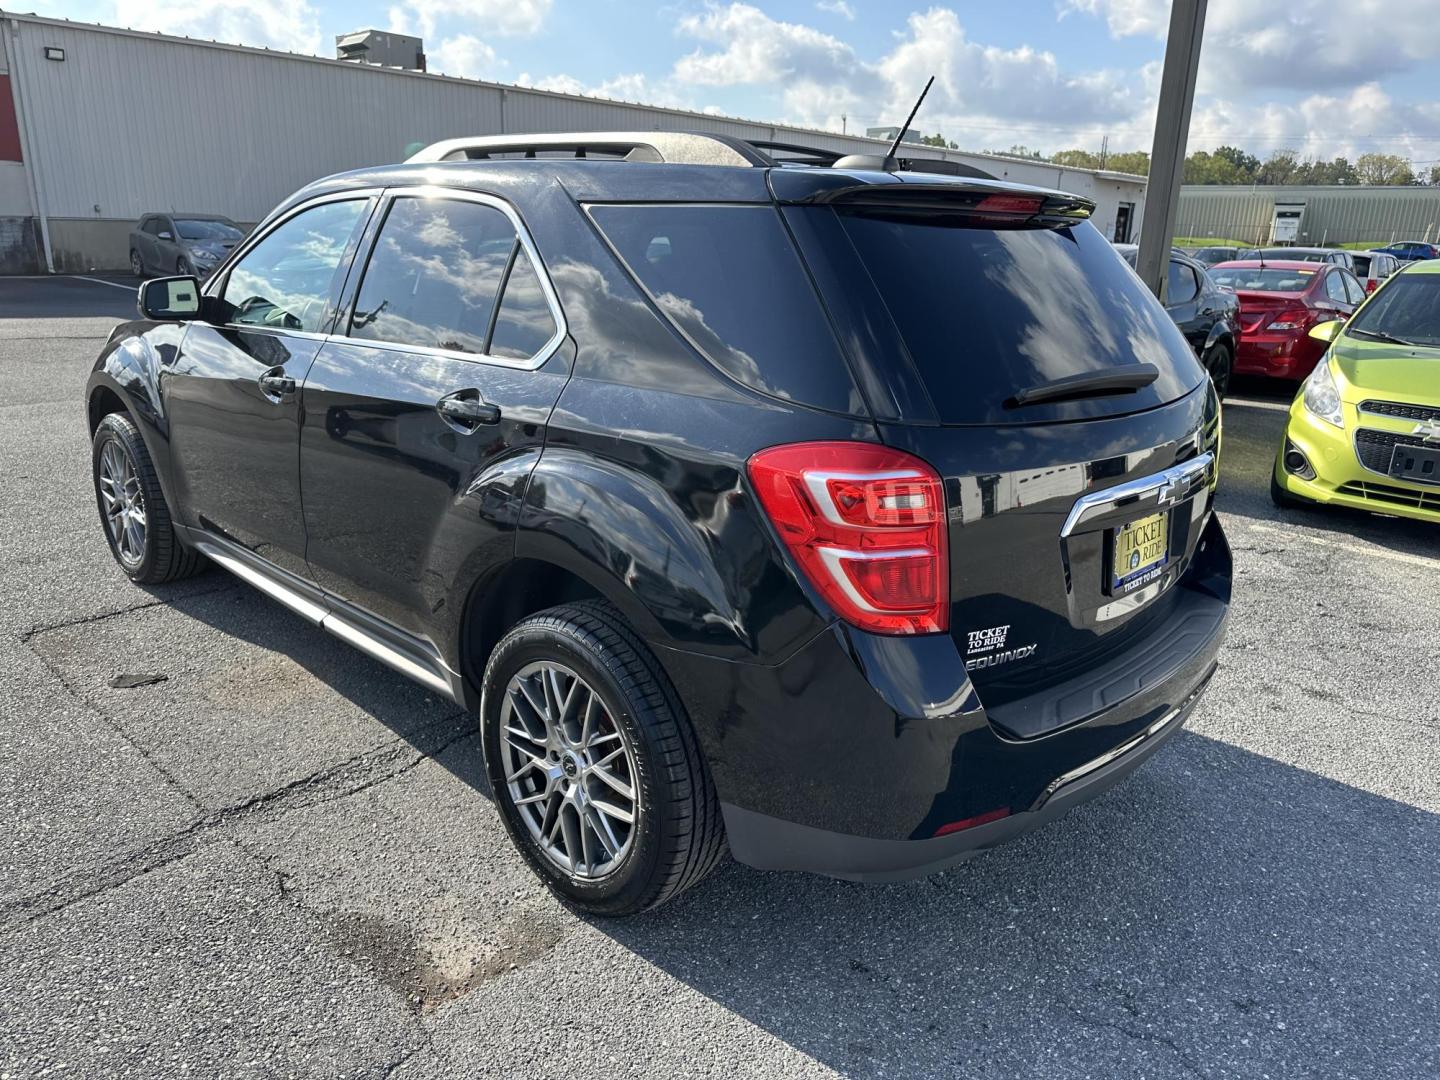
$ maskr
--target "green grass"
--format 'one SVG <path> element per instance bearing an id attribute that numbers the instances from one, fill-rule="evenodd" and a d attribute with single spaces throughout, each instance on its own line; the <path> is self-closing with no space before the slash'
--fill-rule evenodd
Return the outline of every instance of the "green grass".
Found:
<path id="1" fill-rule="evenodd" d="M 1175 247 L 1190 248 L 1214 246 L 1226 246 L 1244 248 L 1250 248 L 1269 245 L 1259 245 L 1242 241 L 1217 237 L 1176 237 L 1173 242 Z M 1386 246 L 1387 241 L 1374 241 L 1370 242 L 1349 242 L 1337 245 L 1326 245 L 1347 250 L 1363 251 Z M 1319 246 L 1317 245 L 1299 245 L 1303 246 Z"/>

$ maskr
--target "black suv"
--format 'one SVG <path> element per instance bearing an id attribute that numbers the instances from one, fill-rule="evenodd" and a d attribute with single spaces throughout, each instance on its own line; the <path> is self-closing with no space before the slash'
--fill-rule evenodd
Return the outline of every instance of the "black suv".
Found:
<path id="1" fill-rule="evenodd" d="M 1219 436 L 1218 397 L 1183 336 L 1090 222 L 1088 201 L 930 162 L 850 157 L 700 134 L 652 132 L 451 140 L 399 165 L 340 175 L 304 188 L 265 220 L 207 282 L 161 278 L 141 286 L 141 320 L 116 328 L 86 386 L 97 501 L 116 560 L 136 582 L 163 583 L 214 562 L 400 672 L 478 712 L 493 799 L 521 853 L 561 896 L 593 912 L 624 915 L 661 903 L 703 878 L 726 849 L 749 865 L 878 880 L 935 871 L 1054 817 L 1125 776 L 1181 726 L 1213 673 L 1229 607 L 1231 557 L 1212 507 Z"/>

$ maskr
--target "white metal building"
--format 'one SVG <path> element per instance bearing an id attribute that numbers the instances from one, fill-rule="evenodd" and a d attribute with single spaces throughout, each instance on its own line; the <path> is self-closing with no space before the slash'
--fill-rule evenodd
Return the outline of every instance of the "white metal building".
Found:
<path id="1" fill-rule="evenodd" d="M 220 214 L 250 225 L 296 188 L 332 172 L 403 160 L 414 146 L 460 135 L 585 130 L 707 130 L 739 137 L 793 142 L 844 152 L 883 153 L 876 140 L 266 50 L 9 13 L 0 14 L 0 273 L 118 269 L 128 265 L 128 232 L 142 213 L 165 210 Z M 1143 205 L 1145 179 L 1124 174 L 1062 167 L 1032 161 L 926 148 L 925 154 L 966 162 L 1003 178 L 1065 190 L 1096 201 L 1095 225 L 1109 236 L 1135 228 Z"/>

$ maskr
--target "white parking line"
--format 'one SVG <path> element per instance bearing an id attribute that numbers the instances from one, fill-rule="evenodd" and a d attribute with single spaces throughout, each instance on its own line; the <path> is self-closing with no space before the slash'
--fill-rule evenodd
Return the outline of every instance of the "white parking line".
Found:
<path id="1" fill-rule="evenodd" d="M 109 286 L 122 289 L 129 291 L 134 291 L 136 286 L 108 281 L 83 275 L 65 275 L 75 279 Z"/>
<path id="2" fill-rule="evenodd" d="M 1226 515 L 1226 525 L 1240 524 L 1242 528 L 1304 541 L 1319 546 L 1333 548 L 1348 552 L 1431 569 L 1440 568 L 1440 558 L 1393 551 L 1378 546 L 1347 542 L 1328 537 L 1315 536 L 1293 529 L 1286 529 L 1237 518 L 1233 515 Z"/>
<path id="3" fill-rule="evenodd" d="M 1227 397 L 1224 402 L 1225 406 L 1236 406 L 1289 413 L 1291 405 L 1284 403 L 1231 397 Z"/>

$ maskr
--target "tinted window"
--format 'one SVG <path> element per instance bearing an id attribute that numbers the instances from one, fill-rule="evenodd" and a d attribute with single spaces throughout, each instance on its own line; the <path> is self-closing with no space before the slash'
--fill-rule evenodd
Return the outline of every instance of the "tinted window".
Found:
<path id="1" fill-rule="evenodd" d="M 1202 376 L 1191 351 L 1166 312 L 1093 226 L 1086 224 L 1071 228 L 992 230 L 959 215 L 854 208 L 838 214 L 891 316 L 943 423 L 1039 420 L 1056 413 L 1041 406 L 1013 413 L 1003 404 L 1019 390 L 1061 378 L 1140 362 L 1157 365 L 1162 377 L 1143 393 L 1077 402 L 1073 409 L 1093 415 L 1126 411 L 1172 399 L 1198 385 Z"/>
<path id="2" fill-rule="evenodd" d="M 1170 304 L 1180 304 L 1194 299 L 1199 291 L 1198 281 L 1193 270 L 1184 264 L 1177 261 L 1171 261 L 1169 265 L 1166 302 Z"/>
<path id="3" fill-rule="evenodd" d="M 230 307 L 229 321 L 236 324 L 269 326 L 289 330 L 318 332 L 324 323 L 326 311 L 347 246 L 365 206 L 364 199 L 326 202 L 293 216 L 277 226 L 244 255 L 230 272 L 222 296 Z"/>
<path id="4" fill-rule="evenodd" d="M 1210 276 L 1216 284 L 1232 290 L 1286 293 L 1301 293 L 1314 281 L 1315 271 L 1266 268 L 1222 267 L 1210 270 Z"/>
<path id="5" fill-rule="evenodd" d="M 1366 294 L 1363 285 L 1356 278 L 1349 274 L 1344 274 L 1344 282 L 1348 297 L 1348 302 L 1352 304 L 1360 304 L 1364 299 Z"/>
<path id="6" fill-rule="evenodd" d="M 506 282 L 488 353 L 493 356 L 517 359 L 528 359 L 538 354 L 555 333 L 557 328 L 543 291 L 539 277 L 526 251 L 519 247 Z"/>
<path id="7" fill-rule="evenodd" d="M 1372 257 L 1368 255 L 1357 255 L 1352 258 L 1352 260 L 1356 273 L 1362 276 L 1367 276 L 1370 274 Z M 1377 267 L 1377 272 L 1381 268 Z"/>
<path id="8" fill-rule="evenodd" d="M 205 240 L 232 241 L 240 239 L 243 234 L 238 228 L 230 224 L 216 220 L 200 219 L 177 219 L 175 223 L 181 238 L 188 240 Z"/>
<path id="9" fill-rule="evenodd" d="M 1383 333 L 1410 342 L 1430 347 L 1440 347 L 1440 274 L 1401 274 L 1374 296 L 1371 301 L 1352 318 L 1346 327 L 1345 333 L 1364 337 L 1366 331 Z M 1436 376 L 1440 380 L 1440 358 L 1435 358 Z"/>
<path id="10" fill-rule="evenodd" d="M 854 412 L 853 386 L 827 320 L 775 209 L 771 206 L 605 205 L 591 207 L 593 219 L 659 308 L 700 352 L 735 380 L 775 396 L 841 412 Z"/>
<path id="11" fill-rule="evenodd" d="M 162 219 L 158 218 L 148 218 L 142 226 L 143 231 L 151 235 L 158 235 L 165 227 Z"/>
<path id="12" fill-rule="evenodd" d="M 357 298 L 350 330 L 351 337 L 482 354 L 500 286 L 517 240 L 508 216 L 493 206 L 453 199 L 399 198 L 393 202 L 371 254 Z"/>
<path id="13" fill-rule="evenodd" d="M 1327 277 L 1325 282 L 1326 294 L 1332 300 L 1342 303 L 1349 303 L 1342 273 L 1332 271 Z"/>

